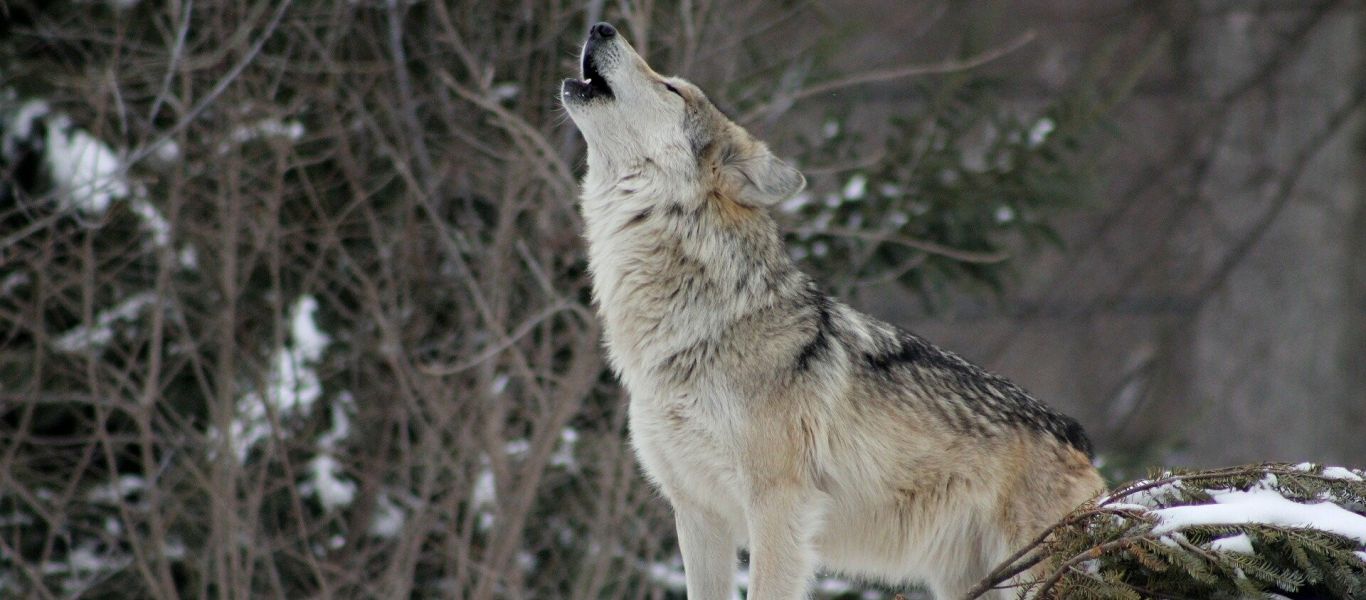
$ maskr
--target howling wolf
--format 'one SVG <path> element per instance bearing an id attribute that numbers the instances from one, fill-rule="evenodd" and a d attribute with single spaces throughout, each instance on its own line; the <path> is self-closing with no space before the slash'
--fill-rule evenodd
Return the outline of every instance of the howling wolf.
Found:
<path id="1" fill-rule="evenodd" d="M 587 141 L 587 169 L 581 192 L 591 272 L 611 364 L 628 391 L 631 442 L 646 474 L 673 505 L 690 598 L 727 599 L 733 595 L 737 548 L 749 548 L 752 600 L 802 599 L 817 567 L 892 583 L 925 582 L 939 599 L 961 596 L 996 564 L 1068 512 L 1102 491 L 1103 483 L 1090 461 L 1091 447 L 1078 423 L 1036 401 L 1017 386 L 913 335 L 856 311 L 824 294 L 790 261 L 768 209 L 804 189 L 805 177 L 715 108 L 696 85 L 656 73 L 610 24 L 593 25 L 581 56 L 582 78 L 563 81 L 562 102 Z"/>

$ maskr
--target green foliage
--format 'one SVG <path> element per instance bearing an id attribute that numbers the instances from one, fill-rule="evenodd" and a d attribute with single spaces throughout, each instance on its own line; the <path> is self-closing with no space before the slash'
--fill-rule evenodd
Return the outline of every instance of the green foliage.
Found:
<path id="1" fill-rule="evenodd" d="M 1121 69 L 1104 82 L 1083 76 L 1044 107 L 1026 116 L 1004 99 L 999 80 L 968 71 L 918 83 L 904 112 L 892 117 L 878 139 L 846 127 L 852 114 L 847 108 L 829 113 L 820 134 L 800 138 L 800 161 L 816 167 L 809 192 L 783 207 L 795 224 L 791 242 L 797 256 L 837 280 L 837 284 L 896 281 L 917 292 L 931 309 L 955 287 L 1002 292 L 1015 265 L 1013 254 L 1064 243 L 1051 222 L 1061 209 L 1084 204 L 1096 187 L 1082 146 L 1105 122 L 1107 111 L 1128 94 L 1138 74 L 1145 70 L 1150 54 L 1117 68 L 1109 54 L 1100 55 L 1095 70 Z"/>
<path id="2" fill-rule="evenodd" d="M 1048 536 L 1013 564 L 1038 564 L 1022 591 L 1044 598 L 1091 599 L 1128 598 L 1267 598 L 1274 594 L 1302 598 L 1358 598 L 1366 594 L 1366 540 L 1302 524 L 1271 522 L 1184 524 L 1168 509 L 1215 504 L 1219 495 L 1233 491 L 1273 493 L 1300 504 L 1332 503 L 1360 517 L 1358 527 L 1366 526 L 1366 484 L 1362 472 L 1312 465 L 1265 464 L 1203 471 L 1185 470 L 1170 471 L 1117 487 L 1116 491 L 1065 519 Z M 1238 512 L 1229 511 L 1235 521 L 1242 519 Z"/>

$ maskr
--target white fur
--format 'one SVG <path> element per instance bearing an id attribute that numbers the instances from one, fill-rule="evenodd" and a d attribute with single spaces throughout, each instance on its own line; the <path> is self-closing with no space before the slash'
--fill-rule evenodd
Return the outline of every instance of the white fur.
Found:
<path id="1" fill-rule="evenodd" d="M 734 589 L 735 550 L 747 546 L 751 552 L 752 600 L 804 598 L 817 566 L 894 583 L 924 581 L 940 599 L 963 593 L 1019 543 L 1099 490 L 1100 481 L 1081 453 L 1026 425 L 1001 425 L 949 386 L 933 386 L 943 369 L 988 378 L 949 353 L 934 355 L 945 367 L 911 365 L 924 379 L 870 376 L 869 358 L 894 352 L 898 331 L 836 302 L 824 304 L 809 293 L 810 280 L 790 264 L 764 207 L 800 190 L 801 177 L 718 113 L 686 81 L 660 77 L 619 36 L 597 47 L 597 68 L 611 85 L 612 100 L 564 101 L 589 146 L 582 200 L 592 277 L 611 362 L 630 394 L 631 442 L 647 476 L 673 504 L 690 598 L 729 599 Z M 1007 397 L 992 379 L 984 384 L 986 403 Z M 951 427 L 954 411 L 962 414 L 973 434 Z M 698 153 L 728 143 L 719 159 Z M 833 339 L 820 346 L 821 324 L 823 318 Z M 664 87 L 681 87 L 686 99 Z"/>

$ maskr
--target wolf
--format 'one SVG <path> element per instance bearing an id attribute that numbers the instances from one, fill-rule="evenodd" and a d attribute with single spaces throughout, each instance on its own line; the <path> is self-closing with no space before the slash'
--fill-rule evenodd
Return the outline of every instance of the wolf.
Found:
<path id="1" fill-rule="evenodd" d="M 1103 492 L 1103 483 L 1091 461 L 1091 444 L 1075 420 L 1053 411 L 1010 382 L 916 336 L 874 319 L 826 295 L 790 260 L 768 209 L 802 191 L 806 178 L 716 108 L 695 84 L 656 73 L 611 24 L 592 25 L 581 55 L 581 77 L 562 82 L 561 101 L 587 143 L 587 168 L 580 197 L 593 289 L 610 364 L 629 394 L 629 439 L 647 478 L 672 504 L 690 599 L 728 599 L 734 595 L 738 548 L 749 549 L 751 600 L 804 598 L 817 568 L 899 585 L 923 582 L 938 599 L 961 596 L 1002 560 L 1074 508 Z"/>

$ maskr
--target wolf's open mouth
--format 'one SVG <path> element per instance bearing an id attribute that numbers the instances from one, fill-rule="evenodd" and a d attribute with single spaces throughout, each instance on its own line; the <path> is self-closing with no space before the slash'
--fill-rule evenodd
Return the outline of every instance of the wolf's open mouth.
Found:
<path id="1" fill-rule="evenodd" d="M 606 79 L 597 68 L 595 58 L 596 45 L 591 40 L 583 55 L 581 67 L 582 81 L 587 84 L 588 92 L 587 96 L 591 98 L 600 96 L 609 98 L 613 97 L 613 92 Z"/>
<path id="2" fill-rule="evenodd" d="M 563 82 L 562 96 L 565 101 L 584 102 L 599 98 L 614 99 L 614 92 L 599 67 L 602 60 L 612 61 L 615 57 L 611 51 L 613 41 L 617 36 L 616 30 L 606 23 L 599 23 L 591 28 L 583 50 L 580 67 L 582 79 L 568 79 Z"/>

